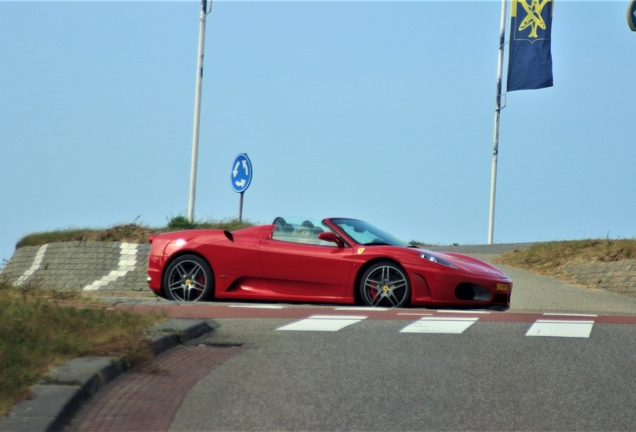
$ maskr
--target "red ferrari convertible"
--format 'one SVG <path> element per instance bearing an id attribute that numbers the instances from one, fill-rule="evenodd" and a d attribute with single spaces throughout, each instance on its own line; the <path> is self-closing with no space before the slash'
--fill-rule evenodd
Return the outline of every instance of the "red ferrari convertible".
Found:
<path id="1" fill-rule="evenodd" d="M 488 263 L 468 256 L 450 252 L 440 253 L 414 247 L 363 221 L 345 218 L 329 218 L 322 220 L 277 217 L 273 224 L 252 227 L 231 232 L 220 230 L 195 230 L 166 233 L 151 237 L 148 272 L 149 287 L 158 294 L 175 301 L 198 301 L 210 298 L 342 303 L 347 304 L 359 303 L 370 306 L 399 307 L 407 305 L 436 306 L 483 306 L 488 305 L 509 306 L 512 282 L 506 275 Z"/>

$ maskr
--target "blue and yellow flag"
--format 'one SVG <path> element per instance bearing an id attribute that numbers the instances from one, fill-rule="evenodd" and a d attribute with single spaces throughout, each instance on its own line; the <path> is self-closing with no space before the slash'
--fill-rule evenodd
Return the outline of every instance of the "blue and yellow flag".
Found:
<path id="1" fill-rule="evenodd" d="M 553 86 L 551 47 L 551 35 L 553 0 L 512 0 L 509 60 L 507 86 L 507 91 L 537 89 Z"/>

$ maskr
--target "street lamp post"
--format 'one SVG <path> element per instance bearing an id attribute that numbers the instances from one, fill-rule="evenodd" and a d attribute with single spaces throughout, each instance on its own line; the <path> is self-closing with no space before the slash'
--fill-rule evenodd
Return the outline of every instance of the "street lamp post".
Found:
<path id="1" fill-rule="evenodd" d="M 190 181 L 190 190 L 188 212 L 188 220 L 193 223 L 194 217 L 194 210 L 196 190 L 197 163 L 198 155 L 198 147 L 200 123 L 200 113 L 202 86 L 204 50 L 206 17 L 208 13 L 207 6 L 207 0 L 202 0 L 201 5 L 199 35 L 198 54 L 196 84 L 194 118 L 192 149 L 191 174 Z"/>
<path id="2" fill-rule="evenodd" d="M 500 34 L 498 64 L 498 70 L 496 88 L 496 102 L 495 111 L 494 134 L 491 185 L 489 221 L 488 238 L 488 244 L 493 244 L 494 232 L 495 206 L 496 185 L 497 175 L 498 150 L 499 144 L 499 133 L 500 113 L 502 108 L 501 103 L 502 79 L 503 62 L 504 56 L 505 34 L 505 25 L 507 0 L 502 0 Z"/>

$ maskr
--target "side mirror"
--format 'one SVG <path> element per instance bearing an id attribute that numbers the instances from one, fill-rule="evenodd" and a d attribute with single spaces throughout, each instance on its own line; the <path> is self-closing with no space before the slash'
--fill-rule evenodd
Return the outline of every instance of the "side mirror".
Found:
<path id="1" fill-rule="evenodd" d="M 318 234 L 318 239 L 329 242 L 335 243 L 340 247 L 344 247 L 344 245 L 341 239 L 336 236 L 337 235 L 330 231 L 326 231 Z"/>

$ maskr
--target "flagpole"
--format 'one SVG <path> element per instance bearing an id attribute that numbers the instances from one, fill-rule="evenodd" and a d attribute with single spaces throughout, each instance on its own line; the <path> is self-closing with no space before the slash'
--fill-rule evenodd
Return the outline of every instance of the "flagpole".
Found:
<path id="1" fill-rule="evenodd" d="M 502 0 L 501 24 L 498 63 L 498 71 L 496 89 L 496 98 L 494 128 L 494 136 L 493 153 L 491 182 L 490 205 L 489 227 L 488 236 L 488 244 L 493 244 L 494 228 L 495 202 L 496 183 L 497 173 L 498 150 L 499 140 L 499 129 L 501 105 L 502 76 L 505 38 L 505 24 L 507 0 Z"/>
<path id="2" fill-rule="evenodd" d="M 194 210 L 196 185 L 198 150 L 200 122 L 200 115 L 203 69 L 205 34 L 205 29 L 207 10 L 207 0 L 202 0 L 201 4 L 198 55 L 196 83 L 195 105 L 193 133 L 192 152 L 190 188 L 188 215 L 188 220 L 193 223 L 194 217 Z"/>

